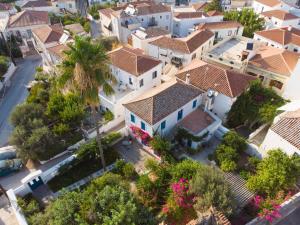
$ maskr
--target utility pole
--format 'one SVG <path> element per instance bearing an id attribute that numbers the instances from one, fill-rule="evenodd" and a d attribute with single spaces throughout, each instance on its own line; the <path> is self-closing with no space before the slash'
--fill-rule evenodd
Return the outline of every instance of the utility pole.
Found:
<path id="1" fill-rule="evenodd" d="M 9 47 L 2 31 L 0 31 L 2 40 L 4 41 L 6 48 L 11 60 L 15 67 L 16 65 L 16 63 L 12 55 L 11 46 L 11 45 L 10 43 L 10 47 Z M 11 35 L 10 38 L 11 40 Z"/>

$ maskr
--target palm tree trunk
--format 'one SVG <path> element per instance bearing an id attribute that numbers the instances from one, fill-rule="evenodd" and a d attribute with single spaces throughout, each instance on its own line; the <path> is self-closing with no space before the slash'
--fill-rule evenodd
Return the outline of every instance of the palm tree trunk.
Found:
<path id="1" fill-rule="evenodd" d="M 97 142 L 100 155 L 101 161 L 104 171 L 106 171 L 106 166 L 103 150 L 101 142 L 101 138 L 99 129 L 100 127 L 96 118 L 96 113 L 97 115 L 96 109 L 93 105 L 92 107 L 92 114 L 96 128 L 96 140 Z"/>

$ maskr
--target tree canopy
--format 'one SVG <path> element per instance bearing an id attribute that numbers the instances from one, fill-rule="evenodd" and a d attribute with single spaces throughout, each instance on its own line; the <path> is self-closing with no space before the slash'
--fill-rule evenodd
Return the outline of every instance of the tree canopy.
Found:
<path id="1" fill-rule="evenodd" d="M 276 115 L 277 111 L 276 112 L 277 108 L 285 104 L 285 100 L 274 92 L 272 89 L 263 87 L 259 81 L 254 81 L 250 86 L 249 90 L 248 90 L 239 96 L 232 106 L 228 114 L 227 121 L 227 125 L 232 128 L 236 127 L 242 124 L 247 124 L 251 127 L 256 124 L 271 123 Z"/>
<path id="2" fill-rule="evenodd" d="M 252 190 L 257 192 L 260 194 L 266 195 L 270 197 L 274 197 L 278 192 L 282 190 L 286 190 L 292 187 L 296 184 L 297 179 L 300 174 L 299 156 L 290 157 L 279 149 L 275 149 L 268 152 L 268 156 L 258 163 L 257 170 L 256 174 L 251 176 L 250 177 L 247 182 L 247 186 Z"/>
<path id="3" fill-rule="evenodd" d="M 223 10 L 221 5 L 221 1 L 219 0 L 212 0 L 212 1 L 208 3 L 208 4 L 205 8 L 205 10 L 206 12 L 214 10 L 222 12 L 221 11 Z"/>
<path id="4" fill-rule="evenodd" d="M 252 38 L 254 34 L 254 32 L 261 30 L 264 28 L 264 19 L 259 17 L 259 15 L 255 13 L 253 9 L 248 8 L 244 8 L 241 10 L 232 10 L 224 13 L 224 20 L 229 20 L 236 21 L 240 23 L 244 26 L 243 36 L 249 37 Z"/>

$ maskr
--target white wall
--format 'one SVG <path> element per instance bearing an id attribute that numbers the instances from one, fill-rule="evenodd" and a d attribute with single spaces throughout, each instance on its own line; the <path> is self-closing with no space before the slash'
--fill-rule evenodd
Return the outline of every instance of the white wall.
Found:
<path id="1" fill-rule="evenodd" d="M 253 8 L 255 12 L 259 14 L 263 12 L 272 10 L 276 9 L 280 9 L 280 6 L 272 7 L 265 5 L 254 0 L 252 3 L 252 8 Z"/>
<path id="2" fill-rule="evenodd" d="M 219 93 L 217 97 L 215 97 L 215 102 L 214 100 L 213 108 L 212 112 L 217 114 L 217 116 L 223 120 L 224 118 L 225 120 L 226 115 L 230 110 L 232 105 L 235 101 L 236 100 L 235 98 L 231 98 L 227 96 L 220 93 Z"/>
<path id="3" fill-rule="evenodd" d="M 290 78 L 285 84 L 283 87 L 283 92 L 282 96 L 287 99 L 292 100 L 300 100 L 300 86 L 299 88 L 300 80 L 300 64 L 298 59 L 298 63 Z"/>
<path id="4" fill-rule="evenodd" d="M 135 123 L 131 123 L 131 116 L 129 115 L 133 114 L 127 109 L 125 109 L 125 124 L 128 128 L 132 125 L 136 126 L 140 128 L 141 128 L 141 121 L 143 121 L 146 125 L 146 131 L 150 136 L 154 136 L 153 135 L 156 131 L 163 135 L 169 135 L 172 130 L 176 125 L 179 122 L 188 115 L 188 114 L 197 109 L 197 108 L 201 103 L 202 96 L 200 95 L 194 99 L 190 101 L 182 107 L 173 112 L 160 121 L 153 125 L 151 125 L 142 120 L 141 118 L 134 114 L 135 118 Z M 181 120 L 177 122 L 178 111 L 180 110 L 183 109 L 183 116 Z M 163 132 L 160 128 L 160 126 L 163 121 L 166 121 L 166 126 Z M 197 105 L 194 109 L 192 106 L 193 102 L 196 98 L 197 100 Z"/>
<path id="5" fill-rule="evenodd" d="M 235 36 L 242 36 L 244 28 L 245 27 L 241 27 L 237 28 L 235 27 L 233 28 L 228 28 L 220 29 L 210 30 L 212 31 L 216 34 L 217 32 L 217 40 L 224 40 L 222 39 L 227 38 Z"/>
<path id="6" fill-rule="evenodd" d="M 267 152 L 272 149 L 276 149 L 279 148 L 281 149 L 289 155 L 293 155 L 295 153 L 300 154 L 300 149 L 298 149 L 273 131 L 269 129 L 267 134 L 263 142 L 260 147 L 260 152 L 262 152 L 263 156 L 266 156 Z"/>

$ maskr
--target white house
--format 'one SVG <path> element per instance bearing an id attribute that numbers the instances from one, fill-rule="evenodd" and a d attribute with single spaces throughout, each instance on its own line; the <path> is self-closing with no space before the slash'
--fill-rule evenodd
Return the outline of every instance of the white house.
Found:
<path id="1" fill-rule="evenodd" d="M 141 27 L 145 28 L 152 27 L 159 27 L 164 29 L 168 31 L 172 31 L 172 13 L 169 7 L 165 5 L 161 4 L 157 4 L 150 2 L 133 2 L 126 5 L 122 7 L 99 10 L 100 19 L 101 23 L 101 29 L 104 36 L 116 36 L 121 42 L 126 43 L 128 42 L 128 38 L 131 38 L 131 34 L 135 31 Z"/>
<path id="2" fill-rule="evenodd" d="M 45 25 L 51 24 L 48 16 L 48 12 L 43 11 L 39 11 L 25 10 L 9 17 L 9 19 L 6 24 L 4 29 L 4 33 L 7 38 L 10 34 L 13 34 L 19 38 L 21 38 L 25 46 L 28 46 L 27 41 L 31 41 L 32 35 L 32 29 L 39 28 Z"/>
<path id="3" fill-rule="evenodd" d="M 266 155 L 269 150 L 274 149 L 280 148 L 282 150 L 290 156 L 294 154 L 300 155 L 300 141 L 299 143 L 300 137 L 300 108 L 296 109 L 298 110 L 292 111 L 286 111 L 276 116 L 272 125 L 269 129 L 265 138 L 259 149 L 263 156 Z"/>
<path id="4" fill-rule="evenodd" d="M 255 12 L 259 14 L 263 12 L 272 10 L 276 9 L 280 9 L 282 8 L 281 1 L 279 0 L 254 0 L 252 3 L 252 8 L 253 8 Z"/>
<path id="5" fill-rule="evenodd" d="M 133 48 L 137 48 L 141 49 L 147 54 L 149 54 L 148 48 L 148 43 L 153 41 L 163 36 L 171 37 L 171 36 L 170 32 L 162 28 L 156 27 L 150 27 L 145 29 L 145 28 L 140 27 L 140 28 L 133 33 L 132 32 L 131 39 L 131 46 L 132 44 Z"/>
<path id="6" fill-rule="evenodd" d="M 153 136 L 157 132 L 163 135 L 169 135 L 175 127 L 177 123 L 181 121 L 189 114 L 198 108 L 201 102 L 201 91 L 193 87 L 182 82 L 172 81 L 171 82 L 167 82 L 145 93 L 128 103 L 124 104 L 125 109 L 125 125 L 129 130 L 131 126 L 135 126 Z"/>
<path id="7" fill-rule="evenodd" d="M 46 52 L 45 53 L 47 54 L 47 58 L 51 61 L 49 61 L 52 66 L 55 66 L 61 63 L 63 59 L 64 55 L 64 52 L 69 50 L 69 47 L 65 44 L 59 44 L 52 47 L 48 47 Z"/>
<path id="8" fill-rule="evenodd" d="M 180 12 L 174 13 L 173 20 L 173 34 L 177 36 L 178 37 L 185 37 L 189 34 L 191 33 L 191 29 L 196 25 L 202 23 L 218 22 L 223 21 L 223 14 L 219 12 L 215 11 L 210 11 L 206 13 L 205 12 L 201 12 L 195 11 L 197 12 Z"/>
<path id="9" fill-rule="evenodd" d="M 300 17 L 299 17 L 288 12 L 283 10 L 269 10 L 271 11 L 266 11 L 261 13 L 261 15 L 265 20 L 265 25 L 266 29 L 278 28 L 292 26 L 290 27 L 299 28 L 300 26 Z"/>
<path id="10" fill-rule="evenodd" d="M 60 24 L 56 24 L 54 25 L 45 25 L 41 27 L 33 29 L 32 31 L 33 37 L 33 42 L 34 46 L 38 53 L 42 56 L 43 64 L 44 67 L 47 72 L 51 67 L 53 65 L 52 60 L 50 56 L 47 51 L 47 49 L 55 46 L 60 44 L 59 41 L 62 36 L 64 32 L 63 28 Z"/>
<path id="11" fill-rule="evenodd" d="M 56 13 L 59 11 L 51 1 L 41 0 L 31 0 L 29 1 L 25 1 L 24 4 L 21 5 L 22 10 L 26 10 L 41 11 L 45 11 L 49 12 Z"/>
<path id="12" fill-rule="evenodd" d="M 149 43 L 149 55 L 156 58 L 161 60 L 164 65 L 171 63 L 179 67 L 187 65 L 195 58 L 201 58 L 202 54 L 209 49 L 213 45 L 214 39 L 214 35 L 212 31 L 206 30 L 198 30 L 191 34 L 185 38 L 176 38 L 162 37 L 156 40 Z"/>
<path id="13" fill-rule="evenodd" d="M 300 65 L 299 60 L 300 54 L 298 53 L 289 51 L 284 49 L 280 49 L 269 46 L 265 46 L 258 49 L 253 57 L 249 61 L 247 67 L 247 73 L 258 76 L 262 81 L 263 85 L 270 87 L 280 95 L 287 99 L 292 100 L 299 100 L 300 98 L 299 86 L 300 78 Z"/>
<path id="14" fill-rule="evenodd" d="M 73 24 L 65 25 L 64 28 L 65 30 L 69 31 L 71 35 L 78 36 L 86 36 L 88 35 L 87 32 L 86 33 L 83 27 L 80 23 L 75 23 Z"/>
<path id="15" fill-rule="evenodd" d="M 212 22 L 208 23 L 200 24 L 195 28 L 196 30 L 205 29 L 211 30 L 215 35 L 215 41 L 219 41 L 224 39 L 225 38 L 236 36 L 242 36 L 244 28 L 241 24 L 235 21 L 224 21 L 220 22 Z"/>
<path id="16" fill-rule="evenodd" d="M 255 32 L 254 37 L 254 39 L 262 42 L 266 43 L 266 45 L 278 48 L 285 49 L 296 52 L 300 52 L 300 30 L 295 28 L 290 27 L 286 27 L 284 28 L 279 28 Z"/>
<path id="17" fill-rule="evenodd" d="M 76 1 L 74 0 L 57 0 L 55 3 L 55 7 L 60 11 L 64 12 L 67 11 L 65 12 L 77 13 L 78 11 L 78 6 L 76 5 Z M 83 0 L 82 2 L 84 2 Z"/>
<path id="18" fill-rule="evenodd" d="M 250 82 L 256 79 L 255 77 L 237 72 L 233 70 L 225 69 L 212 64 L 210 64 L 200 60 L 193 60 L 192 63 L 177 73 L 176 78 L 183 81 L 189 80 L 190 85 L 204 92 L 202 102 L 203 107 L 212 112 L 220 118 L 224 120 L 232 105 L 236 100 L 238 96 L 244 92 L 249 86 Z"/>
<path id="19" fill-rule="evenodd" d="M 108 54 L 110 58 L 111 62 L 110 68 L 112 75 L 117 79 L 117 83 L 113 88 L 115 92 L 112 96 L 107 96 L 102 89 L 99 93 L 101 106 L 100 106 L 102 110 L 110 110 L 114 114 L 115 118 L 124 117 L 124 107 L 121 105 L 126 102 L 131 100 L 138 95 L 156 86 L 160 85 L 161 81 L 162 65 L 160 61 L 144 54 L 142 50 L 138 49 L 134 49 L 126 47 L 123 47 L 118 49 L 114 50 Z"/>

